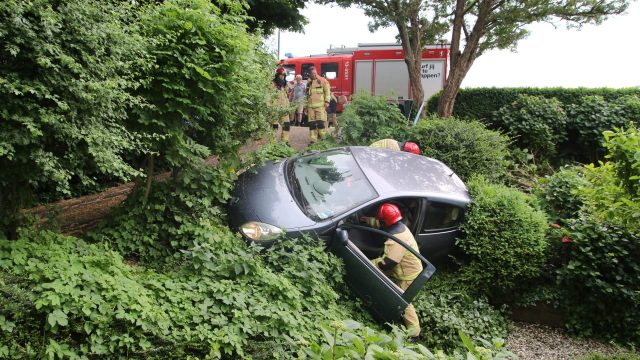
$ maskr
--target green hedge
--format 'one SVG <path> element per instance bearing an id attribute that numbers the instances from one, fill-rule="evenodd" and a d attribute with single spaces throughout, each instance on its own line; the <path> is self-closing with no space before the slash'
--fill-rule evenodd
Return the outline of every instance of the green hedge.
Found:
<path id="1" fill-rule="evenodd" d="M 573 104 L 578 103 L 583 96 L 602 96 L 606 101 L 615 100 L 621 97 L 629 95 L 636 95 L 640 96 L 640 88 L 626 88 L 622 89 L 600 88 L 524 88 L 481 88 L 461 89 L 457 96 L 453 115 L 459 117 L 465 118 L 486 119 L 492 117 L 493 112 L 498 110 L 504 106 L 512 103 L 517 99 L 519 95 L 542 96 L 548 98 L 554 97 L 564 105 Z M 437 94 L 430 98 L 428 105 L 428 110 L 431 114 L 437 112 L 437 104 L 441 95 Z"/>

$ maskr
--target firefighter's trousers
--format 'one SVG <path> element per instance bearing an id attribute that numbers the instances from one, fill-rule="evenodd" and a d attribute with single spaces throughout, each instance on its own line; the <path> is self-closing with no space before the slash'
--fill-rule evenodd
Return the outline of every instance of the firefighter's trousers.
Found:
<path id="1" fill-rule="evenodd" d="M 284 116 L 279 120 L 281 121 L 272 123 L 272 127 L 273 127 L 275 134 L 276 140 L 279 140 L 280 136 L 279 131 L 280 133 L 280 127 L 282 127 L 281 138 L 282 142 L 288 142 L 289 138 L 290 125 L 289 116 Z"/>
<path id="2" fill-rule="evenodd" d="M 409 331 L 409 335 L 413 337 L 419 336 L 421 330 L 419 322 L 418 316 L 412 304 L 409 304 L 405 310 L 403 317 L 404 326 L 405 325 Z M 405 290 L 412 284 L 413 280 L 405 281 L 407 280 L 395 280 L 396 284 L 403 290 Z"/>
<path id="3" fill-rule="evenodd" d="M 324 106 L 318 107 L 308 107 L 308 115 L 310 134 L 310 138 L 311 142 L 315 142 L 325 137 L 326 135 L 326 127 L 325 123 L 327 119 L 327 115 L 326 110 Z"/>

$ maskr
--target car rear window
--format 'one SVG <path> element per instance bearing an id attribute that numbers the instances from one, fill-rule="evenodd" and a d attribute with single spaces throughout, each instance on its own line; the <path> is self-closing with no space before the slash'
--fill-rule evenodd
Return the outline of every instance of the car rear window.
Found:
<path id="1" fill-rule="evenodd" d="M 299 206 L 311 218 L 317 220 L 324 220 L 341 214 L 359 205 L 376 198 L 377 194 L 363 173 L 350 152 L 345 149 L 336 149 L 328 151 L 304 156 L 289 161 L 287 171 L 291 191 Z"/>

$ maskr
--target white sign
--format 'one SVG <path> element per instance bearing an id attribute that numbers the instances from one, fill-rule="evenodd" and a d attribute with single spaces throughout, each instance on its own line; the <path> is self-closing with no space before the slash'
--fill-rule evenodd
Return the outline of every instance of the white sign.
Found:
<path id="1" fill-rule="evenodd" d="M 440 60 L 423 60 L 421 67 L 421 81 L 424 93 L 424 101 L 426 101 L 433 95 L 439 91 L 443 89 L 444 83 L 444 61 Z"/>

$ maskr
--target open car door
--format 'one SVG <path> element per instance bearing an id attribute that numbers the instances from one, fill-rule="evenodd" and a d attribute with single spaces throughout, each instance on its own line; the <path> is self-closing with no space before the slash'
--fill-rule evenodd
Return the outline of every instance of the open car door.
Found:
<path id="1" fill-rule="evenodd" d="M 346 272 L 346 281 L 351 288 L 364 302 L 378 319 L 384 322 L 395 322 L 400 320 L 406 308 L 435 271 L 435 267 L 418 252 L 402 241 L 389 233 L 377 229 L 351 224 L 342 224 L 337 230 L 330 246 L 332 252 L 344 260 Z M 420 259 L 423 265 L 423 270 L 406 291 L 401 289 L 369 260 L 350 240 L 346 230 L 350 228 L 380 234 L 398 243 Z"/>

